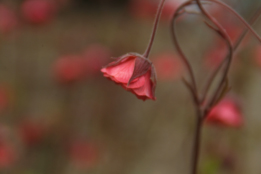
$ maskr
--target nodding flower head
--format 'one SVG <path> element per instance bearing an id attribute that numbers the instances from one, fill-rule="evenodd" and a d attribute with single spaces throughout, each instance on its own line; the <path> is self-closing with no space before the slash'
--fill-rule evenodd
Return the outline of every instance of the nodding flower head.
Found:
<path id="1" fill-rule="evenodd" d="M 118 84 L 119 84 L 125 89 L 133 93 L 137 96 L 137 98 L 144 100 L 149 99 L 155 100 L 155 94 L 156 80 L 156 76 L 153 64 L 147 59 L 141 55 L 140 55 L 136 53 L 129 53 L 127 54 L 122 56 L 117 59 L 116 61 L 112 62 L 103 68 L 101 70 L 104 76 L 108 78 Z"/>

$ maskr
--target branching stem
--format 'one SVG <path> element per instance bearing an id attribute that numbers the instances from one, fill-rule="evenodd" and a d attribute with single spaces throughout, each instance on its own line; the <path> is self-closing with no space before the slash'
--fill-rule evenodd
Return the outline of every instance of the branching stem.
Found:
<path id="1" fill-rule="evenodd" d="M 202 97 L 201 102 L 204 102 L 206 100 L 207 94 L 210 88 L 213 83 L 213 82 L 222 66 L 223 66 L 227 59 L 228 55 L 227 56 L 224 60 L 223 58 L 223 60 L 217 68 L 211 75 L 207 81 L 206 85 L 203 92 L 204 92 Z M 243 40 L 247 34 L 248 33 L 248 29 L 246 29 L 237 40 L 234 45 L 233 48 L 235 52 L 236 52 Z M 251 25 L 254 25 L 259 17 L 260 17 L 261 13 L 261 9 L 260 7 L 251 19 L 250 22 Z M 210 103 L 210 108 L 212 107 L 215 99 L 212 100 L 214 101 Z"/>

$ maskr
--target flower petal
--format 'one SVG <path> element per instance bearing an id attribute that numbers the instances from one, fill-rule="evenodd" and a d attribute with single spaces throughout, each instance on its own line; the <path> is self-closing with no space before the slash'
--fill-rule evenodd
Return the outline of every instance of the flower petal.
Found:
<path id="1" fill-rule="evenodd" d="M 116 82 L 121 83 L 128 83 L 128 82 L 132 75 L 135 63 L 135 59 L 133 58 L 129 59 L 131 60 L 126 61 L 114 66 L 111 66 L 104 68 L 101 70 L 104 74 L 104 75 L 109 76 Z"/>
<path id="2" fill-rule="evenodd" d="M 143 85 L 138 88 L 132 88 L 133 92 L 134 93 L 136 94 L 138 98 L 143 96 L 147 98 L 155 100 L 155 98 L 152 94 L 152 83 L 150 77 L 150 71 L 147 72 L 149 73 L 147 73 L 143 76 L 139 78 L 143 80 L 139 80 L 141 81 L 144 80 L 144 81 Z"/>

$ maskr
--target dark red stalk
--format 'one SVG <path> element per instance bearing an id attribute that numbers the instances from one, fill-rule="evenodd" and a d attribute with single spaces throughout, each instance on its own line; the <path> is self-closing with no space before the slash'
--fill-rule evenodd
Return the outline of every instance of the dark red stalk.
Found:
<path id="1" fill-rule="evenodd" d="M 177 10 L 173 16 L 171 21 L 171 31 L 174 43 L 176 47 L 179 54 L 180 54 L 183 61 L 189 73 L 191 80 L 192 80 L 192 87 L 190 87 L 191 85 L 189 84 L 184 80 L 185 83 L 189 90 L 191 91 L 194 103 L 194 105 L 197 111 L 196 120 L 196 125 L 194 135 L 192 154 L 191 163 L 191 174 L 196 174 L 197 172 L 197 168 L 199 160 L 200 146 L 201 132 L 204 114 L 205 112 L 201 108 L 200 102 L 198 97 L 198 93 L 195 80 L 194 73 L 190 64 L 188 60 L 184 54 L 181 48 L 177 39 L 175 24 L 177 17 L 184 11 L 180 11 L 185 7 L 194 3 L 193 1 L 189 1 L 184 3 L 177 9 Z"/>
<path id="2" fill-rule="evenodd" d="M 220 64 L 217 68 L 211 75 L 207 81 L 204 92 L 202 96 L 201 102 L 204 102 L 206 100 L 207 94 L 211 86 L 219 71 L 224 64 L 228 58 L 227 59 L 228 55 Z M 236 51 L 242 42 L 248 32 L 248 29 L 246 29 L 241 35 L 236 42 L 233 47 L 234 51 Z M 251 19 L 250 22 L 251 25 L 253 25 L 257 20 L 261 14 L 261 8 L 260 8 Z M 211 97 L 213 98 L 213 102 L 210 103 L 210 107 L 212 107 L 213 103 L 215 102 L 216 98 Z"/>
<path id="3" fill-rule="evenodd" d="M 248 23 L 244 20 L 242 16 L 240 15 L 234 10 L 230 7 L 224 3 L 220 1 L 214 0 L 208 0 L 206 1 L 211 1 L 216 3 L 224 7 L 234 14 L 239 20 L 241 20 L 244 25 L 248 28 L 250 32 L 252 32 L 255 37 L 260 41 L 258 42 L 261 42 L 261 38 L 259 36 Z M 198 2 L 199 2 L 199 0 L 195 0 Z"/>
<path id="4" fill-rule="evenodd" d="M 206 104 L 207 108 L 213 104 L 213 102 L 222 89 L 223 85 L 226 81 L 227 77 L 230 67 L 233 55 L 233 51 L 232 43 L 230 39 L 225 31 L 225 29 L 217 22 L 215 18 L 214 18 L 210 15 L 208 13 L 204 8 L 200 1 L 201 0 L 196 0 L 198 6 L 203 14 L 216 26 L 219 32 L 219 33 L 223 38 L 226 42 L 229 49 L 228 52 L 227 63 L 224 72 L 216 90 L 215 90 L 213 98 L 210 99 L 210 103 Z"/>
<path id="5" fill-rule="evenodd" d="M 155 36 L 157 29 L 158 24 L 160 19 L 161 14 L 164 4 L 165 0 L 161 0 L 161 1 L 158 8 L 154 24 L 152 32 L 148 46 L 144 54 L 142 55 L 147 58 L 148 58 L 150 52 L 154 41 Z"/>
<path id="6" fill-rule="evenodd" d="M 218 21 L 210 15 L 208 13 L 204 8 L 200 1 L 201 0 L 195 0 L 199 8 L 204 16 L 210 20 L 216 27 L 218 34 L 220 34 L 226 42 L 226 43 L 228 47 L 228 52 L 227 63 L 222 77 L 214 94 L 214 98 L 213 96 L 214 99 L 216 95 L 219 94 L 220 90 L 222 90 L 223 85 L 226 81 L 227 77 L 230 67 L 233 56 L 233 51 L 232 43 L 224 28 L 218 23 Z M 197 174 L 197 166 L 198 157 L 194 159 L 196 162 L 192 164 L 197 165 L 192 167 L 194 168 L 193 169 L 192 174 Z M 206 119 L 206 108 L 204 108 L 203 114 L 201 119 L 204 120 L 205 117 Z M 200 141 L 200 134 L 199 137 L 197 137 L 199 140 L 196 139 L 195 142 Z M 209 108 L 209 104 L 207 104 L 207 108 Z M 199 146 L 198 148 L 195 150 L 199 150 Z M 197 143 L 200 144 L 200 142 Z M 211 100 L 213 100 L 212 98 Z"/>
<path id="7" fill-rule="evenodd" d="M 184 13 L 183 12 L 185 11 L 182 11 L 185 7 L 194 3 L 195 2 L 189 1 L 184 3 L 183 3 L 176 11 L 173 16 L 171 20 L 171 32 L 174 44 L 176 47 L 177 51 L 180 55 L 183 62 L 189 74 L 191 82 L 192 82 L 192 91 L 189 87 L 190 92 L 191 91 L 194 103 L 197 106 L 199 103 L 198 93 L 197 86 L 194 74 L 192 67 L 190 63 L 183 52 L 178 41 L 176 31 L 175 25 L 177 17 L 178 17 L 182 14 L 180 12 Z M 185 85 L 188 86 L 188 84 Z"/>
<path id="8" fill-rule="evenodd" d="M 261 41 L 260 37 L 259 37 L 248 23 L 236 12 L 231 8 L 225 4 L 219 1 L 215 0 L 205 0 L 201 2 L 200 0 L 192 0 L 182 4 L 176 11 L 172 18 L 171 23 L 171 31 L 174 43 L 176 47 L 178 52 L 181 56 L 181 58 L 185 65 L 187 69 L 192 82 L 192 85 L 184 79 L 183 80 L 186 86 L 189 90 L 191 92 L 195 107 L 197 111 L 197 117 L 196 126 L 193 143 L 192 161 L 191 174 L 197 174 L 197 170 L 199 159 L 200 146 L 201 132 L 203 122 L 207 115 L 209 110 L 213 107 L 213 103 L 215 103 L 222 93 L 223 93 L 224 89 L 227 85 L 227 77 L 230 67 L 234 51 L 237 49 L 246 34 L 248 30 L 245 31 L 237 41 L 235 45 L 232 46 L 232 43 L 225 30 L 219 23 L 216 19 L 211 16 L 203 7 L 202 2 L 213 2 L 217 3 L 226 8 L 236 15 L 246 26 L 258 39 L 260 41 Z M 185 12 L 184 7 L 196 3 L 200 9 L 203 15 L 207 18 L 209 22 L 205 22 L 208 26 L 219 34 L 225 41 L 228 47 L 228 55 L 214 72 L 207 84 L 202 98 L 199 100 L 197 88 L 194 73 L 190 64 L 188 60 L 183 52 L 177 39 L 177 36 L 175 26 L 176 19 Z M 202 103 L 206 98 L 210 87 L 214 79 L 224 64 L 225 66 L 221 79 L 213 95 L 210 100 L 206 105 L 202 105 Z M 261 12 L 261 9 L 251 22 L 252 24 L 257 19 Z"/>
<path id="9" fill-rule="evenodd" d="M 176 46 L 177 50 L 181 56 L 182 59 L 189 73 L 190 77 L 192 81 L 193 91 L 194 104 L 197 111 L 197 117 L 196 128 L 193 143 L 192 161 L 191 174 L 197 174 L 197 169 L 199 160 L 199 156 L 200 144 L 201 134 L 202 124 L 204 120 L 206 112 L 205 113 L 205 108 L 201 105 L 198 96 L 198 92 L 196 88 L 196 84 L 194 74 L 192 70 L 191 66 L 188 60 L 184 54 L 178 42 L 176 35 L 176 31 L 174 26 L 175 24 L 176 18 L 180 15 L 180 11 L 185 7 L 191 4 L 196 2 L 200 9 L 203 14 L 215 25 L 215 29 L 220 36 L 225 40 L 229 48 L 229 54 L 227 66 L 224 73 L 224 77 L 222 79 L 218 88 L 218 89 L 222 87 L 221 85 L 223 85 L 227 75 L 230 65 L 233 54 L 233 50 L 232 46 L 231 41 L 226 33 L 224 28 L 211 16 L 206 12 L 199 0 L 195 1 L 189 1 L 181 5 L 177 10 L 173 16 L 171 26 L 171 30 L 173 38 L 174 43 Z"/>
<path id="10" fill-rule="evenodd" d="M 194 135 L 193 146 L 192 157 L 192 161 L 191 174 L 197 174 L 197 169 L 199 161 L 200 147 L 201 137 L 201 133 L 203 121 L 203 115 L 200 110 L 198 110 L 197 115 L 196 125 Z"/>

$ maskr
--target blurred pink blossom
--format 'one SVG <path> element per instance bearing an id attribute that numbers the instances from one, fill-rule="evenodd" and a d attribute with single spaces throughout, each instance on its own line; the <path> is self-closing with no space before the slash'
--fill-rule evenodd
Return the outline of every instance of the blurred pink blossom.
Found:
<path id="1" fill-rule="evenodd" d="M 0 169 L 4 169 L 12 167 L 15 162 L 16 161 L 18 156 L 12 143 L 9 141 L 10 137 L 10 132 L 9 128 L 8 128 L 4 125 L 0 125 Z"/>
<path id="2" fill-rule="evenodd" d="M 37 144 L 41 142 L 45 134 L 46 130 L 44 125 L 40 122 L 33 121 L 29 120 L 25 121 L 23 121 L 19 126 L 19 133 L 23 142 L 28 146 L 32 146 Z"/>
<path id="3" fill-rule="evenodd" d="M 77 55 L 66 55 L 57 59 L 55 63 L 54 64 L 54 74 L 57 80 L 62 83 L 69 83 L 74 82 L 81 79 L 83 77 L 84 73 L 84 66 L 82 57 Z"/>
<path id="4" fill-rule="evenodd" d="M 255 61 L 260 68 L 261 66 L 261 46 L 256 46 L 258 47 L 255 47 L 254 51 L 254 55 Z"/>
<path id="5" fill-rule="evenodd" d="M 2 86 L 0 86 L 0 111 L 1 111 L 7 108 L 10 103 L 10 96 L 9 92 L 6 87 Z"/>
<path id="6" fill-rule="evenodd" d="M 50 0 L 25 0 L 22 5 L 21 7 L 21 11 L 23 16 L 26 21 L 32 23 L 32 24 L 36 24 L 38 25 L 47 23 L 53 19 L 57 9 L 55 5 L 54 1 Z"/>
<path id="7" fill-rule="evenodd" d="M 211 48 L 206 52 L 205 57 L 205 65 L 209 70 L 213 70 L 218 67 L 221 63 L 226 57 L 227 53 L 227 48 L 222 44 L 215 44 L 216 46 L 215 48 Z"/>
<path id="8" fill-rule="evenodd" d="M 11 167 L 14 162 L 15 162 L 16 156 L 14 149 L 11 145 L 12 144 L 10 144 L 6 142 L 0 142 L 0 167 L 1 169 L 6 168 L 7 168 Z"/>
<path id="9" fill-rule="evenodd" d="M 84 60 L 83 61 L 85 76 L 94 75 L 98 73 L 100 73 L 100 68 L 106 64 L 110 58 L 111 54 L 110 50 L 106 46 L 99 44 L 91 44 L 84 50 L 82 56 Z"/>
<path id="10" fill-rule="evenodd" d="M 158 80 L 166 80 L 168 81 L 177 79 L 181 76 L 182 72 L 182 65 L 179 59 L 175 54 L 175 53 L 168 52 L 164 52 L 156 56 L 153 60 L 154 65 L 157 73 L 157 76 Z"/>
<path id="11" fill-rule="evenodd" d="M 98 147 L 94 142 L 85 140 L 75 140 L 75 142 L 74 140 L 70 146 L 69 153 L 69 155 L 71 160 L 74 165 L 80 168 L 91 168 L 96 166 L 99 161 L 100 156 Z"/>
<path id="12" fill-rule="evenodd" d="M 130 3 L 130 10 L 131 14 L 139 18 L 145 18 L 145 19 L 149 18 L 153 19 L 155 16 L 157 9 L 158 5 L 158 1 L 154 0 L 131 0 Z M 184 0 L 166 0 L 165 4 L 162 11 L 161 19 L 165 20 L 169 20 L 176 9 Z"/>
<path id="13" fill-rule="evenodd" d="M 206 122 L 209 123 L 221 125 L 231 127 L 238 127 L 242 126 L 243 123 L 242 114 L 236 102 L 236 101 L 231 98 L 225 98 L 210 111 L 206 119 Z"/>
<path id="14" fill-rule="evenodd" d="M 0 32 L 4 34 L 6 34 L 14 30 L 16 27 L 18 23 L 17 18 L 14 11 L 12 9 L 5 5 L 1 4 L 0 5 Z"/>

